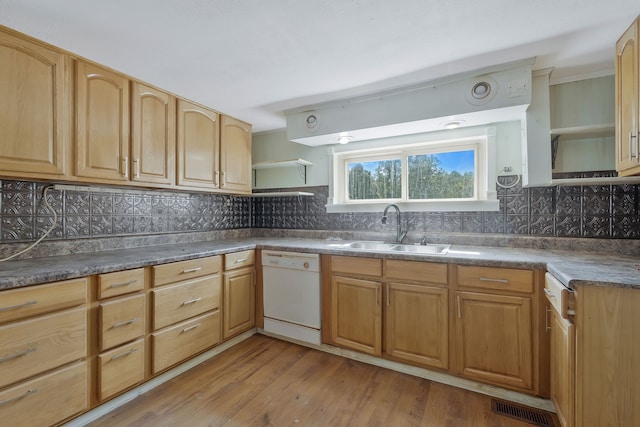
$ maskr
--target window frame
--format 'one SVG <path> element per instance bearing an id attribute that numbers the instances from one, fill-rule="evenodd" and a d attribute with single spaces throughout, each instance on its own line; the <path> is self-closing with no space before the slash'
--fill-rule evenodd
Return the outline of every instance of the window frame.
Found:
<path id="1" fill-rule="evenodd" d="M 330 181 L 330 194 L 327 206 L 327 212 L 377 212 L 389 203 L 397 203 L 403 210 L 418 211 L 497 211 L 499 207 L 494 185 L 489 187 L 489 182 L 495 181 L 496 174 L 492 172 L 495 155 L 495 127 L 486 127 L 483 132 L 455 137 L 448 135 L 431 135 L 413 136 L 412 141 L 404 143 L 403 138 L 368 141 L 353 144 L 352 147 L 341 146 L 331 150 L 333 172 Z M 475 184 L 474 197 L 461 199 L 408 199 L 408 157 L 417 154 L 429 154 L 467 150 L 474 149 Z M 382 199 L 352 200 L 348 199 L 348 164 L 360 161 L 391 160 L 401 158 L 401 181 L 402 191 L 400 199 Z M 494 191 L 489 190 L 492 186 Z"/>

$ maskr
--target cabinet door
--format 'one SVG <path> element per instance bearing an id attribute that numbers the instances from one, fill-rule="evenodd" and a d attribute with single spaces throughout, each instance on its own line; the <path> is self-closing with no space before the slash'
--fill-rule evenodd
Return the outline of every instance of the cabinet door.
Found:
<path id="1" fill-rule="evenodd" d="M 616 44 L 615 80 L 616 114 L 616 168 L 622 176 L 640 172 L 640 168 L 629 170 L 639 165 L 638 122 L 640 118 L 639 72 L 638 43 L 638 22 L 636 21 L 623 35 Z"/>
<path id="2" fill-rule="evenodd" d="M 132 132 L 131 141 L 132 147 L 131 151 L 132 163 L 131 179 L 140 182 L 171 185 L 175 183 L 175 138 L 176 102 L 174 97 L 164 92 L 141 84 L 137 82 L 132 82 L 132 121 L 131 126 Z"/>
<path id="3" fill-rule="evenodd" d="M 563 318 L 555 309 L 551 308 L 551 325 L 550 338 L 551 399 L 555 406 L 557 415 L 563 427 L 574 427 L 575 389 L 575 348 L 576 342 L 575 327 L 573 323 L 568 320 Z"/>
<path id="4" fill-rule="evenodd" d="M 77 85 L 76 89 L 77 103 L 77 112 L 76 159 L 77 165 L 76 176 L 112 181 L 128 181 L 129 174 L 129 80 L 122 76 L 99 67 L 79 60 L 77 64 Z"/>
<path id="5" fill-rule="evenodd" d="M 177 147 L 178 167 L 177 184 L 183 186 L 210 189 L 219 188 L 220 173 L 219 168 L 219 125 L 218 114 L 212 111 L 183 100 L 178 100 Z"/>
<path id="6" fill-rule="evenodd" d="M 331 326 L 331 337 L 334 344 L 377 356 L 381 356 L 381 290 L 382 284 L 377 282 L 338 276 L 332 276 Z"/>
<path id="7" fill-rule="evenodd" d="M 252 141 L 251 126 L 234 118 L 222 115 L 221 118 L 221 144 L 220 161 L 221 177 L 220 188 L 225 190 L 251 193 L 251 159 Z"/>
<path id="8" fill-rule="evenodd" d="M 444 288 L 412 284 L 392 283 L 387 286 L 385 306 L 385 328 L 386 345 L 385 352 L 390 356 L 420 364 L 444 369 L 448 369 L 448 290 Z"/>
<path id="9" fill-rule="evenodd" d="M 457 292 L 456 296 L 457 300 L 456 345 L 459 373 L 470 378 L 512 388 L 527 390 L 532 389 L 533 368 L 532 341 L 533 343 L 531 298 L 466 292 Z"/>
<path id="10" fill-rule="evenodd" d="M 223 314 L 223 338 L 226 339 L 254 327 L 255 323 L 255 270 L 251 268 L 224 273 Z"/>
<path id="11" fill-rule="evenodd" d="M 70 127 L 69 122 L 71 89 L 68 79 L 68 67 L 69 59 L 66 55 L 52 51 L 40 46 L 7 34 L 0 34 L 0 116 L 0 128 L 2 132 L 2 150 L 0 150 L 0 171 L 20 173 L 22 177 L 28 176 L 59 177 L 66 173 L 65 154 L 70 142 Z"/>

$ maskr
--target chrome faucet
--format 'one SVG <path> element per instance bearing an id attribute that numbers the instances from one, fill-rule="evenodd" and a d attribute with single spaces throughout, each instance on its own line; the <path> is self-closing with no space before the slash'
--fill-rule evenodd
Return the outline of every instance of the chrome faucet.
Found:
<path id="1" fill-rule="evenodd" d="M 383 212 L 383 216 L 381 220 L 382 224 L 386 224 L 388 219 L 387 215 L 389 208 L 393 207 L 396 211 L 396 223 L 397 221 L 396 229 L 397 227 L 396 243 L 401 243 L 407 234 L 407 230 L 402 230 L 401 219 L 401 212 L 399 208 L 396 204 L 388 204 L 385 208 Z"/>

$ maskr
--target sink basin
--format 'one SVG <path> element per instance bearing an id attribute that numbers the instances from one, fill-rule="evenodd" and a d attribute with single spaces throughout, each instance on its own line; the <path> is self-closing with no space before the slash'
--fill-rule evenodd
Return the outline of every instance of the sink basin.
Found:
<path id="1" fill-rule="evenodd" d="M 343 247 L 368 251 L 395 252 L 417 253 L 421 254 L 444 255 L 448 252 L 450 245 L 442 244 L 410 245 L 378 242 L 376 241 L 358 241 L 343 245 Z"/>
<path id="2" fill-rule="evenodd" d="M 430 254 L 437 255 L 445 255 L 448 251 L 451 245 L 439 244 L 429 244 L 425 245 L 396 245 L 391 247 L 390 250 L 399 252 L 416 253 Z"/>
<path id="3" fill-rule="evenodd" d="M 370 250 L 387 251 L 391 248 L 394 244 L 372 241 L 358 241 L 360 242 L 355 242 L 345 245 L 346 247 L 354 249 Z"/>

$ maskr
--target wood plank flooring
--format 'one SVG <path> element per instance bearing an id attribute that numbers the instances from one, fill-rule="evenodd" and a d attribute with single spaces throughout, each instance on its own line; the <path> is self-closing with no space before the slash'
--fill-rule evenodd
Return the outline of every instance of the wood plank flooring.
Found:
<path id="1" fill-rule="evenodd" d="M 108 414 L 88 425 L 94 427 L 106 427 L 147 426 L 151 427 L 260 426 L 362 426 L 532 427 L 530 424 L 491 413 L 490 397 L 374 366 L 260 335 L 255 335 L 239 344 Z"/>

